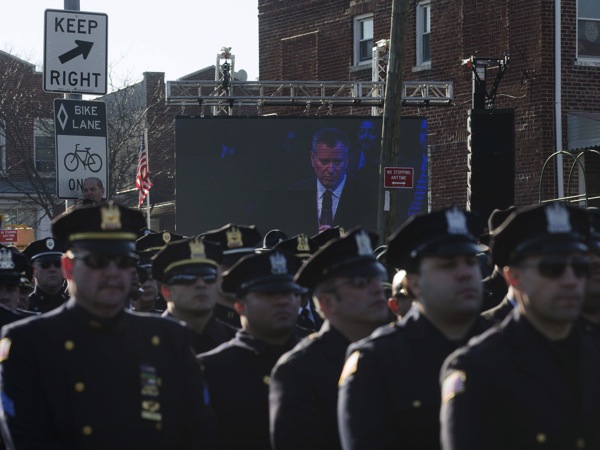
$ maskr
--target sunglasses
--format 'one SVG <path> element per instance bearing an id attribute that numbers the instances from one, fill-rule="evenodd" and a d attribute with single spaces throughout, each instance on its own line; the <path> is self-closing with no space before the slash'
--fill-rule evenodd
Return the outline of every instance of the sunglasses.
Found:
<path id="1" fill-rule="evenodd" d="M 94 269 L 104 269 L 113 261 L 117 267 L 123 269 L 135 267 L 138 261 L 136 257 L 129 255 L 109 255 L 89 254 L 83 255 L 77 254 L 73 254 L 69 257 L 72 259 L 78 259 L 83 261 L 87 267 Z"/>
<path id="2" fill-rule="evenodd" d="M 200 277 L 206 284 L 214 284 L 217 280 L 217 274 L 205 274 L 201 275 L 189 274 L 179 274 L 181 275 L 176 275 L 170 278 L 167 284 L 173 285 L 177 285 L 190 286 L 195 284 Z"/>
<path id="3" fill-rule="evenodd" d="M 39 266 L 43 269 L 47 269 L 51 267 L 52 266 L 56 268 L 61 268 L 61 262 L 59 261 L 45 261 L 43 262 L 39 262 Z"/>
<path id="4" fill-rule="evenodd" d="M 336 288 L 342 285 L 348 285 L 356 289 L 363 289 L 370 285 L 374 279 L 378 280 L 382 282 L 387 278 L 383 275 L 376 275 L 374 276 L 357 276 L 351 277 L 337 284 L 334 288 Z"/>
<path id="5" fill-rule="evenodd" d="M 590 270 L 590 263 L 588 259 L 581 257 L 568 258 L 564 257 L 550 257 L 541 259 L 537 264 L 521 264 L 520 267 L 533 267 L 537 268 L 539 274 L 544 277 L 550 279 L 556 279 L 562 276 L 569 265 L 572 268 L 573 272 L 577 278 L 588 277 Z"/>

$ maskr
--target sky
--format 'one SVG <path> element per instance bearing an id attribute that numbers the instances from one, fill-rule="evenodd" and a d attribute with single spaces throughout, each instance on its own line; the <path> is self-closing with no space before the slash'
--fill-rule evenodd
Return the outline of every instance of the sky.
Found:
<path id="1" fill-rule="evenodd" d="M 214 64 L 222 47 L 231 47 L 231 52 L 235 57 L 235 71 L 243 69 L 247 72 L 249 81 L 258 79 L 258 0 L 80 0 L 80 11 L 108 14 L 108 73 L 114 87 L 118 88 L 141 80 L 144 71 L 165 72 L 165 81 L 170 81 Z M 0 4 L 0 49 L 36 65 L 42 71 L 44 53 L 44 10 L 49 9 L 64 9 L 64 0 L 3 0 Z"/>

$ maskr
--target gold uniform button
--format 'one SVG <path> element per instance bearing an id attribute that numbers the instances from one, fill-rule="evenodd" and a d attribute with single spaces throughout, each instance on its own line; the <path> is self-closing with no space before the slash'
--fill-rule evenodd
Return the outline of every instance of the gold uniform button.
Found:
<path id="1" fill-rule="evenodd" d="M 64 345 L 66 350 L 68 351 L 72 351 L 74 348 L 74 342 L 70 340 L 67 340 Z"/>
<path id="2" fill-rule="evenodd" d="M 93 431 L 91 426 L 84 426 L 82 430 L 84 436 L 90 436 L 91 435 Z"/>
<path id="3" fill-rule="evenodd" d="M 263 378 L 263 382 L 265 385 L 269 385 L 271 380 L 270 376 L 264 376 Z"/>
<path id="4" fill-rule="evenodd" d="M 576 442 L 576 448 L 579 449 L 584 449 L 586 448 L 586 444 L 585 439 L 581 438 L 578 438 Z"/>
<path id="5" fill-rule="evenodd" d="M 546 435 L 543 433 L 538 433 L 536 436 L 536 441 L 539 443 L 545 443 L 547 439 Z"/>
<path id="6" fill-rule="evenodd" d="M 415 400 L 412 402 L 412 406 L 415 408 L 419 408 L 423 405 L 422 404 L 420 400 Z"/>
<path id="7" fill-rule="evenodd" d="M 151 341 L 152 345 L 157 346 L 160 344 L 160 340 L 159 336 L 153 336 L 151 339 Z"/>
<path id="8" fill-rule="evenodd" d="M 161 431 L 162 429 L 162 424 L 161 422 L 157 422 L 155 425 L 155 427 L 157 431 Z"/>
<path id="9" fill-rule="evenodd" d="M 76 392 L 83 392 L 85 390 L 85 386 L 84 383 L 80 382 L 76 382 L 74 387 Z"/>

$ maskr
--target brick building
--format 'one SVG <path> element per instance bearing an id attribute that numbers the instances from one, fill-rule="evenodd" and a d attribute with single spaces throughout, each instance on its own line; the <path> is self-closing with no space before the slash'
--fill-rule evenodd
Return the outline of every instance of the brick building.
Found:
<path id="1" fill-rule="evenodd" d="M 430 191 L 432 208 L 438 208 L 452 204 L 465 205 L 467 201 L 467 119 L 473 98 L 472 73 L 462 61 L 472 56 L 502 60 L 505 54 L 510 54 L 508 68 L 499 84 L 493 109 L 515 109 L 515 170 L 514 174 L 515 204 L 521 205 L 557 197 L 560 192 L 555 168 L 559 157 L 549 158 L 557 150 L 555 110 L 555 2 L 547 0 L 516 2 L 505 0 L 423 0 L 409 2 L 404 80 L 452 81 L 455 101 L 451 107 L 405 107 L 402 114 L 428 117 L 430 160 Z M 260 80 L 371 80 L 371 47 L 378 41 L 390 37 L 391 0 L 258 0 L 259 24 Z M 590 150 L 579 160 L 585 167 L 587 186 L 576 165 L 573 176 L 568 177 L 576 156 L 584 149 L 600 149 L 600 10 L 595 0 L 562 0 L 561 19 L 561 103 L 562 149 L 571 152 L 562 156 L 564 163 L 564 195 L 586 194 L 589 198 L 600 194 L 600 156 Z M 499 68 L 490 66 L 487 71 L 487 90 L 489 94 Z M 350 114 L 370 114 L 369 108 L 354 108 Z M 349 112 L 334 109 L 332 114 Z"/>
<path id="2" fill-rule="evenodd" d="M 59 212 L 62 205 L 53 195 L 55 188 L 53 113 L 53 99 L 61 96 L 44 93 L 42 89 L 42 73 L 36 71 L 36 66 L 0 50 L 0 213 L 3 219 L 2 227 L 14 225 L 24 225 L 35 228 L 40 235 L 48 235 L 50 231 L 50 220 L 53 215 Z"/>

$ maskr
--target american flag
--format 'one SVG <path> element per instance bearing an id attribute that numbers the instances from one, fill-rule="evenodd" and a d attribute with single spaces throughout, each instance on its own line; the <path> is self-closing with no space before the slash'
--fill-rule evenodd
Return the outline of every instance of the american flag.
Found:
<path id="1" fill-rule="evenodd" d="M 136 187 L 139 191 L 139 206 L 141 206 L 152 185 L 149 177 L 148 158 L 148 152 L 145 143 L 145 135 L 142 135 L 141 142 L 141 147 L 138 164 L 136 179 Z"/>

